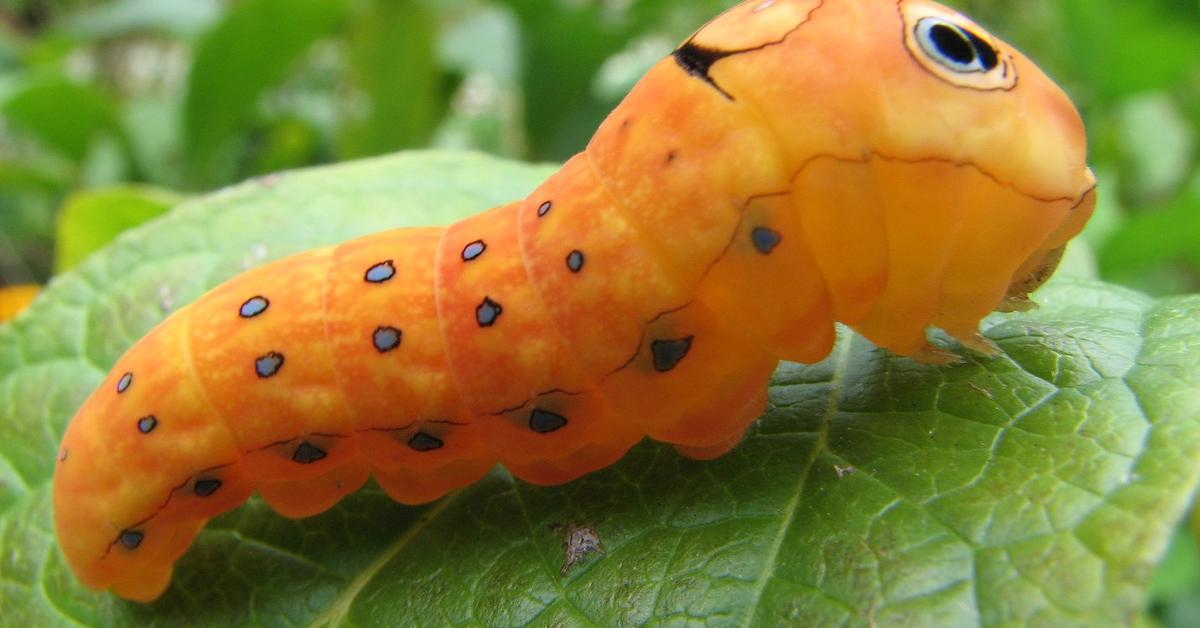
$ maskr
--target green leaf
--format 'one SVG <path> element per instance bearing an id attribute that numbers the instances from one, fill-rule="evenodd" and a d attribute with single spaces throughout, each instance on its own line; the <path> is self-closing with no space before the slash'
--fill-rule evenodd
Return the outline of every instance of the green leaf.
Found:
<path id="1" fill-rule="evenodd" d="M 33 83 L 14 94 L 0 108 L 0 112 L 8 121 L 30 132 L 44 143 L 77 163 L 82 162 L 98 133 L 107 132 L 124 139 L 124 132 L 118 120 L 114 106 L 105 95 L 93 87 L 61 80 L 53 80 Z"/>
<path id="2" fill-rule="evenodd" d="M 372 0 L 362 5 L 352 18 L 346 39 L 350 64 L 349 80 L 355 92 L 347 101 L 350 106 L 341 135 L 341 153 L 350 157 L 367 156 L 424 145 L 429 139 L 448 104 L 436 55 L 437 21 L 424 0 Z"/>
<path id="3" fill-rule="evenodd" d="M 1110 100 L 1135 93 L 1170 88 L 1200 64 L 1200 38 L 1195 34 L 1200 21 L 1200 4 L 1175 0 L 1144 0 L 1137 2 L 1122 0 L 1060 0 L 1057 4 L 1066 28 L 1063 33 L 1075 63 L 1075 71 L 1087 79 L 1103 98 Z"/>
<path id="4" fill-rule="evenodd" d="M 331 32 L 345 16 L 347 0 L 246 0 L 235 5 L 218 25 L 201 38 L 196 47 L 195 58 L 189 75 L 184 117 L 193 177 L 202 182 L 216 179 L 216 158 L 235 134 L 252 118 L 259 98 L 266 90 L 282 81 L 293 64 L 319 38 Z"/>
<path id="5" fill-rule="evenodd" d="M 147 186 L 119 185 L 105 188 L 91 189 L 78 192 L 68 197 L 58 214 L 56 240 L 56 272 L 62 272 L 73 267 L 88 255 L 106 245 L 120 233 L 160 215 L 180 201 L 181 197 L 167 190 Z"/>
<path id="6" fill-rule="evenodd" d="M 232 624 L 423 625 L 454 624 L 611 625 L 704 622 L 733 625 L 1128 624 L 1140 617 L 1152 573 L 1200 478 L 1200 296 L 1159 299 L 1078 277 L 1059 278 L 1036 296 L 1044 307 L 1031 313 L 991 316 L 983 329 L 1003 350 L 994 359 L 970 355 L 959 365 L 933 368 L 892 356 L 847 333 L 828 360 L 811 366 L 782 365 L 772 384 L 770 409 L 733 453 L 708 463 L 682 459 L 666 446 L 644 442 L 614 466 L 561 487 L 531 487 L 498 469 L 480 482 L 426 507 L 401 507 L 371 485 L 322 515 L 297 521 L 276 516 L 258 499 L 211 522 L 181 561 L 168 594 L 147 606 L 81 590 L 55 548 L 48 490 L 57 440 L 71 414 L 122 351 L 173 308 L 250 264 L 383 228 L 448 221 L 525 193 L 551 170 L 463 154 L 413 153 L 255 180 L 187 203 L 122 238 L 51 284 L 39 301 L 0 335 L 0 606 L 12 624 Z M 564 535 L 574 526 L 594 531 L 605 548 L 562 574 Z"/>
<path id="7" fill-rule="evenodd" d="M 1188 262 L 1194 267 L 1200 267 L 1200 249 L 1195 244 L 1200 241 L 1200 189 L 1185 192 L 1166 206 L 1154 211 L 1146 211 L 1133 215 L 1115 230 L 1098 251 L 1102 275 L 1116 281 L 1135 283 L 1145 273 L 1172 262 Z"/>
<path id="8" fill-rule="evenodd" d="M 63 19 L 61 28 L 72 37 L 89 40 L 104 40 L 148 33 L 158 33 L 183 38 L 189 38 L 195 36 L 217 19 L 221 11 L 221 7 L 217 0 L 116 0 L 108 3 L 85 7 Z"/>

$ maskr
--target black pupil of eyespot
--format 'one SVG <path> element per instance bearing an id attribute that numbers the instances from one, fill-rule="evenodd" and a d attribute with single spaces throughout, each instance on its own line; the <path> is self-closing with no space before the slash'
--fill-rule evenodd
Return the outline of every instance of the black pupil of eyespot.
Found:
<path id="1" fill-rule="evenodd" d="M 999 61 L 996 50 L 990 44 L 983 40 L 972 32 L 968 31 L 964 31 L 969 39 L 977 54 L 984 69 L 989 71 L 997 66 Z"/>
<path id="2" fill-rule="evenodd" d="M 975 48 L 972 44 L 960 30 L 945 24 L 936 24 L 930 28 L 930 39 L 941 53 L 954 62 L 965 65 L 970 64 L 976 57 Z"/>
<path id="3" fill-rule="evenodd" d="M 930 40 L 940 53 L 952 62 L 959 65 L 968 66 L 977 60 L 983 71 L 989 71 L 997 67 L 999 61 L 997 52 L 990 44 L 969 30 L 948 24 L 936 24 L 929 28 L 929 36 Z"/>

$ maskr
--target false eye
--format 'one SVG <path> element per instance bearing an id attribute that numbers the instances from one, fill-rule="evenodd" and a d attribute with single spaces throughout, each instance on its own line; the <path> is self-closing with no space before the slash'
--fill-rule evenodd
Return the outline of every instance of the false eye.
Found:
<path id="1" fill-rule="evenodd" d="M 997 67 L 999 60 L 997 51 L 987 42 L 969 30 L 940 17 L 927 17 L 918 21 L 915 30 L 916 38 L 923 52 L 942 66 L 959 73 L 988 72 Z"/>

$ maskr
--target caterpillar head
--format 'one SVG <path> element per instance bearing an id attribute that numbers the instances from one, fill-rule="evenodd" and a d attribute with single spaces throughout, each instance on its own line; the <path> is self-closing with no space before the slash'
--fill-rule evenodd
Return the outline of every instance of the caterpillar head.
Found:
<path id="1" fill-rule="evenodd" d="M 1086 164 L 1086 137 L 1081 117 L 1065 93 L 1025 56 L 962 14 L 927 0 L 748 0 L 704 26 L 676 52 L 676 60 L 694 76 L 699 76 L 769 129 L 808 239 L 831 287 L 836 315 L 880 344 L 910 354 L 923 351 L 923 328 L 933 324 L 970 343 L 980 318 L 997 307 L 1013 309 L 1052 272 L 1065 241 L 1079 232 L 1094 207 L 1094 179 Z"/>

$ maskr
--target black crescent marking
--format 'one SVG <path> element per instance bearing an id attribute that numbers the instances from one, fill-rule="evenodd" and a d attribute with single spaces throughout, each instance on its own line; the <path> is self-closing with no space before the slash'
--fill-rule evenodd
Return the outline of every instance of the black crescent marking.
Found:
<path id="1" fill-rule="evenodd" d="M 735 101 L 734 97 L 716 83 L 709 74 L 711 67 L 719 60 L 738 53 L 738 51 L 725 51 L 703 47 L 689 40 L 673 52 L 672 55 L 677 64 L 689 75 L 700 79 L 715 89 L 725 98 L 730 101 Z"/>
<path id="2" fill-rule="evenodd" d="M 720 93 L 723 97 L 730 101 L 736 100 L 732 95 L 715 82 L 709 72 L 716 62 L 728 57 L 757 51 L 780 44 L 812 19 L 812 14 L 826 4 L 822 1 L 808 12 L 802 20 L 790 29 L 779 39 L 748 48 L 731 50 L 723 50 L 704 47 L 694 41 L 695 37 L 691 38 L 673 52 L 672 56 L 676 62 L 687 74 L 703 81 Z"/>

